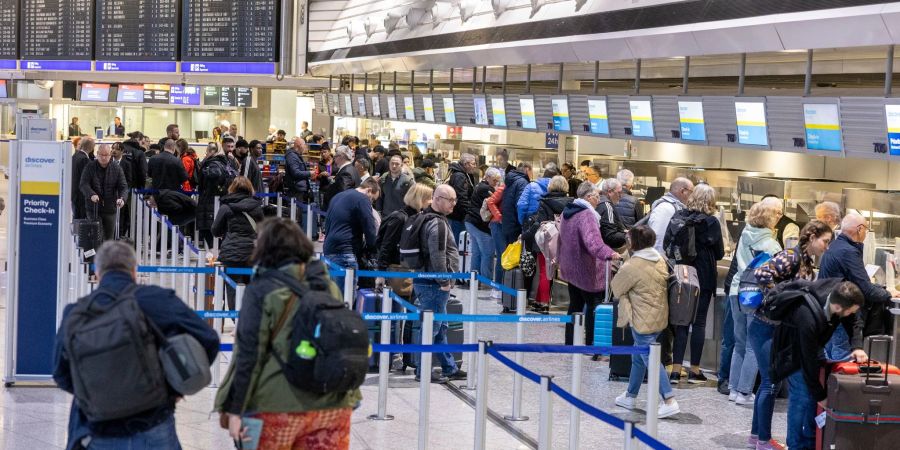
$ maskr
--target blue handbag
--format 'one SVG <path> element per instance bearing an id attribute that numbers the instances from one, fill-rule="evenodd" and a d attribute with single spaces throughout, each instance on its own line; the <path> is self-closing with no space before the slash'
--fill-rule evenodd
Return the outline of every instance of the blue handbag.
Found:
<path id="1" fill-rule="evenodd" d="M 758 253 L 739 276 L 738 297 L 740 306 L 749 309 L 755 309 L 760 306 L 764 297 L 762 286 L 759 285 L 755 275 L 755 270 L 770 260 L 772 256 L 765 252 Z"/>

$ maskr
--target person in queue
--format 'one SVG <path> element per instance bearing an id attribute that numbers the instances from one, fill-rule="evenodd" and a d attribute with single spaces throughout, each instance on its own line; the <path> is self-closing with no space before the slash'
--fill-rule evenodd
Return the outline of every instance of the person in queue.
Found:
<path id="1" fill-rule="evenodd" d="M 502 148 L 496 151 L 495 156 L 496 163 L 495 167 L 499 168 L 503 172 L 504 178 L 509 172 L 517 170 L 517 167 L 509 163 L 509 152 L 506 148 Z"/>
<path id="2" fill-rule="evenodd" d="M 480 213 L 483 204 L 494 192 L 502 177 L 502 173 L 499 169 L 491 167 L 487 170 L 483 178 L 474 189 L 465 218 L 465 224 L 466 230 L 472 241 L 472 250 L 471 270 L 477 270 L 484 276 L 491 278 L 493 273 L 493 264 L 495 252 L 495 246 L 490 231 L 489 223 L 483 220 Z"/>
<path id="3" fill-rule="evenodd" d="M 297 295 L 268 272 L 278 271 L 304 283 L 309 289 L 329 292 L 337 302 L 339 290 L 330 279 L 323 263 L 311 260 L 314 247 L 295 222 L 279 218 L 266 220 L 260 225 L 252 260 L 256 272 L 245 291 L 236 332 L 235 348 L 231 365 L 216 395 L 214 409 L 220 412 L 220 424 L 237 444 L 248 438 L 241 418 L 249 416 L 263 421 L 258 448 L 262 450 L 292 448 L 349 450 L 352 409 L 362 398 L 359 390 L 322 394 L 302 390 L 292 385 L 284 375 L 277 359 L 270 355 L 276 352 L 284 362 L 293 350 L 290 344 L 292 314 L 298 314 L 299 307 L 286 310 Z M 302 296 L 294 301 L 304 302 Z"/>
<path id="4" fill-rule="evenodd" d="M 852 213 L 844 217 L 841 224 L 841 232 L 822 256 L 819 275 L 820 278 L 837 278 L 854 283 L 863 293 L 865 301 L 856 317 L 856 324 L 851 335 L 843 329 L 837 329 L 826 347 L 826 354 L 832 361 L 841 361 L 854 360 L 858 362 L 866 362 L 868 357 L 862 349 L 863 339 L 867 336 L 885 334 L 886 306 L 892 299 L 900 297 L 900 292 L 893 289 L 888 290 L 871 282 L 863 260 L 863 252 L 864 244 L 869 228 L 864 217 L 858 214 Z"/>
<path id="5" fill-rule="evenodd" d="M 80 139 L 77 149 L 74 153 L 72 159 L 72 168 L 73 172 L 72 181 L 72 203 L 73 219 L 77 220 L 87 218 L 87 212 L 85 198 L 80 187 L 82 176 L 86 167 L 93 157 L 94 140 L 88 136 Z"/>
<path id="6" fill-rule="evenodd" d="M 238 164 L 238 173 L 245 178 L 249 179 L 255 191 L 259 192 L 262 188 L 262 179 L 259 167 L 256 159 L 251 156 L 250 145 L 246 140 L 242 139 L 236 141 L 234 155 L 235 159 Z"/>
<path id="7" fill-rule="evenodd" d="M 242 268 L 251 266 L 251 255 L 257 235 L 258 224 L 264 219 L 261 200 L 255 197 L 255 191 L 250 180 L 240 175 L 228 186 L 228 194 L 220 198 L 220 206 L 211 229 L 213 236 L 217 238 L 224 238 L 219 249 L 218 261 L 226 267 Z M 230 310 L 235 311 L 235 289 L 225 282 L 228 305 Z M 248 275 L 230 275 L 237 283 L 246 284 L 249 279 Z"/>
<path id="8" fill-rule="evenodd" d="M 615 206 L 616 210 L 619 214 L 623 223 L 626 228 L 631 228 L 636 223 L 644 217 L 644 203 L 635 197 L 632 192 L 634 185 L 634 173 L 627 169 L 622 169 L 615 176 L 622 186 L 622 192 L 620 200 Z"/>
<path id="9" fill-rule="evenodd" d="M 601 233 L 606 244 L 615 249 L 620 253 L 624 253 L 626 246 L 626 228 L 615 206 L 620 202 L 623 191 L 622 186 L 618 180 L 614 178 L 610 178 L 603 181 L 600 188 L 601 196 L 600 202 L 596 209 L 600 217 L 600 225 Z"/>
<path id="10" fill-rule="evenodd" d="M 583 167 L 583 173 L 584 181 L 590 182 L 599 188 L 599 184 L 602 182 L 601 169 L 600 165 L 588 165 Z"/>
<path id="11" fill-rule="evenodd" d="M 542 253 L 540 245 L 537 241 L 537 234 L 543 223 L 555 221 L 570 203 L 574 201 L 573 197 L 568 196 L 568 182 L 562 175 L 556 175 L 549 181 L 547 194 L 541 198 L 536 212 L 530 219 L 531 226 L 527 230 L 523 230 L 523 236 L 525 243 L 536 256 L 537 273 L 538 279 L 536 292 L 534 292 L 535 308 L 539 313 L 548 313 L 551 299 L 551 281 L 556 278 L 556 273 L 552 273 L 548 270 L 558 266 L 558 259 L 556 264 L 548 264 L 551 258 L 558 258 L 558 255 L 546 255 Z"/>
<path id="12" fill-rule="evenodd" d="M 144 135 L 139 131 L 135 131 L 128 134 L 128 139 L 123 142 L 123 147 L 124 159 L 131 161 L 132 173 L 132 182 L 135 189 L 145 189 L 147 185 L 148 167 L 148 157 L 146 156 L 145 149 L 142 144 L 146 139 Z"/>
<path id="13" fill-rule="evenodd" d="M 194 192 L 198 187 L 199 173 L 199 166 L 198 157 L 195 150 L 191 147 L 185 144 L 180 157 L 183 166 L 188 176 L 188 180 L 183 183 L 182 190 L 186 192 Z M 179 142 L 183 141 L 187 144 L 187 142 L 180 138 Z"/>
<path id="14" fill-rule="evenodd" d="M 432 159 L 424 158 L 420 166 L 413 169 L 413 176 L 416 183 L 424 184 L 433 189 L 436 187 L 435 172 L 436 164 Z"/>
<path id="15" fill-rule="evenodd" d="M 422 259 L 424 265 L 413 269 L 417 272 L 448 273 L 459 272 L 457 248 L 447 216 L 451 214 L 457 201 L 455 189 L 446 183 L 435 188 L 431 205 L 422 211 L 426 214 L 431 214 L 435 217 L 422 225 L 420 240 L 423 249 L 427 251 Z M 415 278 L 413 282 L 413 290 L 420 309 L 433 311 L 436 315 L 447 313 L 447 305 L 453 284 L 451 279 L 423 279 Z M 467 378 L 467 373 L 459 368 L 451 353 L 434 353 L 442 369 L 442 374 L 432 373 L 431 382 L 442 383 L 452 380 L 463 380 Z M 433 345 L 447 344 L 448 321 L 435 321 L 433 329 Z M 417 364 L 415 377 L 418 382 L 421 375 L 421 364 Z"/>
<path id="16" fill-rule="evenodd" d="M 559 175 L 559 171 L 555 163 L 548 163 L 544 170 L 542 177 L 529 183 L 518 197 L 516 204 L 517 213 L 518 215 L 517 219 L 524 227 L 527 219 L 537 212 L 540 200 L 547 194 L 550 180 L 555 176 Z"/>
<path id="17" fill-rule="evenodd" d="M 721 226 L 716 216 L 716 190 L 707 184 L 701 183 L 696 186 L 687 201 L 684 209 L 675 214 L 693 223 L 696 254 L 695 258 L 686 264 L 694 267 L 697 272 L 700 289 L 697 309 L 691 325 L 674 327 L 673 366 L 669 380 L 674 383 L 680 382 L 685 351 L 690 343 L 690 370 L 687 375 L 687 383 L 705 384 L 707 379 L 700 370 L 700 362 L 704 347 L 707 313 L 715 294 L 717 282 L 717 262 L 724 257 L 724 242 L 721 231 Z M 685 263 L 681 261 L 671 261 L 675 264 Z"/>
<path id="18" fill-rule="evenodd" d="M 207 155 L 200 165 L 199 192 L 195 214 L 196 218 L 196 225 L 200 237 L 208 249 L 214 249 L 214 238 L 212 232 L 212 226 L 215 219 L 215 200 L 217 196 L 224 196 L 229 186 L 229 173 L 235 172 L 233 162 L 214 142 L 207 149 Z M 223 143 L 223 149 L 227 144 L 228 138 L 224 138 Z"/>
<path id="19" fill-rule="evenodd" d="M 116 215 L 117 209 L 123 207 L 128 196 L 128 187 L 123 170 L 118 164 L 111 164 L 112 157 L 110 144 L 102 144 L 97 151 L 97 158 L 86 165 L 80 181 L 80 188 L 83 195 L 90 203 L 87 207 L 87 216 L 99 218 L 101 222 L 104 240 L 110 240 L 115 238 Z"/>
<path id="20" fill-rule="evenodd" d="M 390 163 L 386 155 L 387 150 L 379 143 L 373 147 L 370 153 L 370 157 L 373 161 L 375 165 L 374 172 L 375 175 L 384 176 L 390 169 Z"/>
<path id="21" fill-rule="evenodd" d="M 795 221 L 783 213 L 781 215 L 774 228 L 775 238 L 783 248 L 787 248 L 795 246 L 798 239 L 799 239 L 800 227 Z M 784 201 L 779 197 L 773 194 L 769 194 L 764 196 L 762 200 L 777 201 L 781 203 L 782 212 L 784 206 Z"/>
<path id="22" fill-rule="evenodd" d="M 396 155 L 389 158 L 387 173 L 382 174 L 380 180 L 382 194 L 376 204 L 376 208 L 383 218 L 404 207 L 404 198 L 407 192 L 414 183 L 413 178 L 408 176 L 402 172 L 402 158 Z"/>
<path id="23" fill-rule="evenodd" d="M 130 158 L 126 159 L 122 142 L 115 142 L 111 144 L 112 162 L 122 168 L 129 191 L 134 188 L 132 177 L 133 172 L 132 167 L 132 162 Z"/>
<path id="24" fill-rule="evenodd" d="M 475 186 L 475 175 L 478 171 L 477 161 L 475 155 L 468 153 L 461 153 L 460 158 L 458 162 L 454 162 L 449 165 L 449 175 L 447 182 L 456 192 L 457 201 L 452 212 L 448 216 L 449 222 L 453 231 L 454 239 L 459 240 L 459 236 L 465 229 L 465 218 Z"/>
<path id="25" fill-rule="evenodd" d="M 841 208 L 836 202 L 826 201 L 816 205 L 814 210 L 816 219 L 825 223 L 837 234 L 839 231 L 842 217 L 841 214 Z"/>
<path id="26" fill-rule="evenodd" d="M 166 136 L 162 138 L 157 142 L 160 147 L 164 147 L 166 141 L 170 139 L 176 142 L 180 137 L 180 130 L 178 124 L 173 123 L 166 126 Z"/>
<path id="27" fill-rule="evenodd" d="M 329 208 L 325 220 L 325 239 L 323 249 L 323 253 L 327 259 L 344 268 L 359 269 L 357 255 L 365 253 L 374 255 L 377 230 L 372 206 L 380 194 L 380 187 L 377 181 L 370 178 L 357 188 L 344 191 L 336 195 L 332 200 L 333 208 Z"/>
<path id="28" fill-rule="evenodd" d="M 177 151 L 177 145 L 175 140 L 168 139 L 164 144 L 162 152 L 150 158 L 148 165 L 148 174 L 152 181 L 152 188 L 157 191 L 164 190 L 179 190 L 189 180 L 187 172 L 182 162 L 175 154 Z"/>
<path id="29" fill-rule="evenodd" d="M 313 176 L 313 172 L 310 168 L 309 164 L 304 157 L 308 152 L 308 147 L 305 141 L 299 138 L 295 138 L 292 145 L 286 150 L 285 157 L 284 188 L 287 194 L 294 198 L 296 202 L 303 203 L 310 201 L 310 181 Z M 305 208 L 298 208 L 299 213 L 298 216 L 300 224 L 306 223 L 306 213 Z"/>
<path id="30" fill-rule="evenodd" d="M 354 160 L 353 165 L 356 170 L 360 180 L 360 183 L 371 177 L 372 163 L 367 157 L 358 157 Z"/>
<path id="31" fill-rule="evenodd" d="M 576 171 L 575 166 L 571 163 L 567 162 L 562 165 L 562 175 L 566 178 L 569 188 L 568 195 L 573 198 L 577 197 L 577 189 L 580 184 L 582 180 L 576 179 Z"/>
<path id="32" fill-rule="evenodd" d="M 354 155 L 353 151 L 349 146 L 341 145 L 335 150 L 334 159 L 334 166 L 335 166 L 333 178 L 324 189 L 323 200 L 324 209 L 328 211 L 332 199 L 337 195 L 347 190 L 351 190 L 360 186 L 360 178 L 358 172 L 353 164 Z"/>
<path id="33" fill-rule="evenodd" d="M 684 204 L 688 199 L 694 188 L 693 182 L 686 178 L 678 177 L 671 182 L 669 191 L 661 198 L 653 202 L 647 224 L 653 229 L 657 239 L 654 247 L 659 253 L 664 254 L 663 243 L 666 231 L 672 218 L 676 212 L 684 209 Z"/>
<path id="34" fill-rule="evenodd" d="M 656 238 L 652 229 L 644 224 L 630 229 L 627 235 L 631 256 L 622 266 L 612 280 L 610 286 L 614 294 L 619 300 L 617 327 L 623 328 L 629 325 L 634 339 L 634 346 L 646 346 L 655 342 L 659 334 L 668 324 L 667 282 L 669 274 L 665 258 L 653 248 Z M 644 376 L 648 370 L 659 370 L 659 392 L 664 401 L 658 406 L 657 415 L 660 419 L 680 413 L 680 407 L 675 399 L 671 384 L 666 375 L 665 367 L 661 364 L 656 368 L 648 367 L 648 354 L 633 354 L 627 391 L 615 398 L 616 405 L 628 409 L 634 409 L 636 401 Z M 647 389 L 656 389 L 654 385 Z"/>
<path id="35" fill-rule="evenodd" d="M 502 226 L 503 219 L 502 204 L 503 197 L 506 186 L 502 181 L 495 188 L 493 193 L 487 198 L 486 202 L 488 209 L 491 213 L 491 219 L 489 225 L 490 232 L 494 247 L 494 252 L 496 256 L 494 266 L 491 275 L 483 274 L 485 276 L 491 278 L 497 283 L 502 283 L 503 279 L 503 271 L 501 257 L 507 245 Z M 502 292 L 496 289 L 492 289 L 491 294 L 491 300 L 502 300 Z M 431 161 L 426 159 L 425 161 Z"/>
<path id="36" fill-rule="evenodd" d="M 559 232 L 559 254 L 566 256 L 560 259 L 559 266 L 560 278 L 568 282 L 570 301 L 567 314 L 585 311 L 585 345 L 592 345 L 594 340 L 595 306 L 603 300 L 606 287 L 607 266 L 611 261 L 620 259 L 619 253 L 604 243 L 600 232 L 599 219 L 596 208 L 600 200 L 599 190 L 593 183 L 586 181 L 579 186 L 577 199 L 567 205 L 562 214 Z M 570 322 L 565 329 L 565 345 L 573 345 L 574 327 Z"/>
<path id="37" fill-rule="evenodd" d="M 502 231 L 505 241 L 504 248 L 508 245 L 518 240 L 522 232 L 522 224 L 519 219 L 517 208 L 517 203 L 523 192 L 530 182 L 532 175 L 532 165 L 527 162 L 521 162 L 515 170 L 507 172 L 504 183 L 506 185 L 501 202 L 502 222 Z"/>
<path id="38" fill-rule="evenodd" d="M 742 306 L 738 299 L 738 288 L 741 275 L 757 254 L 764 253 L 775 255 L 783 249 L 775 238 L 774 228 L 781 216 L 781 203 L 778 199 L 770 198 L 761 201 L 753 205 L 747 214 L 747 222 L 740 238 L 739 245 L 735 253 L 737 272 L 732 280 L 727 299 L 730 303 L 734 331 L 735 343 L 731 363 L 729 382 L 729 400 L 739 405 L 755 405 L 753 390 L 758 370 L 757 359 L 752 346 L 748 344 L 748 329 L 753 319 L 755 310 Z"/>
<path id="39" fill-rule="evenodd" d="M 90 298 L 104 306 L 121 299 L 120 294 L 133 289 L 133 297 L 145 320 L 150 322 L 164 335 L 168 337 L 187 333 L 200 343 L 209 361 L 214 361 L 219 349 L 219 339 L 215 331 L 172 290 L 157 286 L 136 284 L 138 263 L 133 246 L 121 241 L 107 241 L 100 246 L 94 260 L 99 283 Z M 68 449 L 133 449 L 137 450 L 180 449 L 174 417 L 175 408 L 180 395 L 170 388 L 162 387 L 158 404 L 136 414 L 113 420 L 91 421 L 80 406 L 92 399 L 74 397 L 69 418 Z M 87 370 L 88 361 L 73 361 L 70 355 L 74 349 L 69 347 L 66 337 L 69 332 L 74 332 L 68 320 L 76 304 L 70 304 L 65 307 L 55 344 L 53 378 L 59 388 L 70 393 L 76 393 L 75 381 L 81 374 L 73 373 L 79 369 Z M 132 386 L 122 386 L 117 376 L 110 374 L 108 381 L 108 391 L 126 393 Z M 126 361 L 117 361 L 123 373 L 128 371 L 146 373 L 146 368 L 128 364 L 139 362 L 130 358 Z M 164 378 L 160 372 L 157 377 Z"/>
<path id="40" fill-rule="evenodd" d="M 777 324 L 757 310 L 748 328 L 748 343 L 752 347 L 758 363 L 761 381 L 756 396 L 751 430 L 747 445 L 761 450 L 779 450 L 785 447 L 773 439 L 771 428 L 775 402 L 775 388 L 769 369 L 772 362 L 772 341 Z M 755 270 L 754 274 L 758 282 L 764 289 L 767 295 L 780 283 L 793 280 L 803 280 L 812 281 L 816 279 L 815 261 L 819 259 L 829 246 L 833 235 L 830 227 L 822 221 L 812 220 L 801 230 L 798 245 L 793 248 L 788 248 L 776 254 L 766 264 Z"/>

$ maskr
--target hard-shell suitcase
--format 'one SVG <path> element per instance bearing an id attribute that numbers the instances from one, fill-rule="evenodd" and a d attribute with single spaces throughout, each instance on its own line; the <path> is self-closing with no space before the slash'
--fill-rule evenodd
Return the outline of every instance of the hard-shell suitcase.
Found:
<path id="1" fill-rule="evenodd" d="M 616 325 L 615 305 L 612 300 L 612 294 L 609 287 L 610 277 L 610 271 L 609 264 L 607 264 L 606 271 L 606 283 L 603 302 L 595 307 L 594 312 L 594 338 L 593 345 L 598 346 L 613 346 L 613 331 Z"/>
<path id="2" fill-rule="evenodd" d="M 464 343 L 464 332 L 462 322 L 448 322 L 447 343 L 453 345 L 459 345 Z M 404 322 L 403 339 L 403 344 L 414 344 L 420 342 L 420 323 Z M 460 300 L 451 297 L 447 304 L 447 314 L 463 314 L 463 306 Z M 413 368 L 417 367 L 415 354 L 405 353 L 403 355 L 404 372 L 408 368 Z M 462 360 L 462 353 L 452 353 L 453 357 L 456 362 L 458 367 L 461 368 Z M 433 354 L 432 359 L 432 367 L 441 367 L 439 362 Z"/>
<path id="3" fill-rule="evenodd" d="M 521 269 L 518 267 L 504 272 L 503 283 L 506 286 L 516 290 L 525 289 L 525 278 Z M 504 293 L 502 295 L 503 313 L 516 312 L 516 296 Z"/>
<path id="4" fill-rule="evenodd" d="M 357 297 L 354 309 L 360 313 L 375 313 L 381 311 L 381 294 L 376 292 L 372 289 L 364 289 L 357 289 Z M 369 338 L 371 343 L 376 343 L 380 341 L 380 337 L 381 321 L 367 321 Z M 370 369 L 378 367 L 379 358 L 377 353 L 373 353 L 369 359 L 369 365 Z"/>
<path id="5" fill-rule="evenodd" d="M 609 362 L 610 370 L 609 379 L 614 381 L 617 380 L 627 380 L 630 375 L 632 360 L 631 355 L 617 354 L 610 356 Z M 634 346 L 634 340 L 631 332 L 630 325 L 623 328 L 613 328 L 612 339 L 612 346 Z M 613 326 L 618 318 L 618 301 L 613 302 Z"/>
<path id="6" fill-rule="evenodd" d="M 894 448 L 900 440 L 900 375 L 894 375 L 885 371 L 874 373 L 870 370 L 863 370 L 856 375 L 832 373 L 828 378 L 826 389 L 828 397 L 826 412 L 826 422 L 823 434 L 823 449 L 871 449 Z M 888 336 L 873 336 L 868 338 L 868 352 L 871 356 L 871 345 L 876 342 L 886 343 L 887 352 L 890 350 L 892 338 Z"/>
<path id="7" fill-rule="evenodd" d="M 468 272 L 474 270 L 478 270 L 478 268 L 471 268 L 472 250 L 472 244 L 470 234 L 466 231 L 461 231 L 457 244 L 460 272 Z"/>

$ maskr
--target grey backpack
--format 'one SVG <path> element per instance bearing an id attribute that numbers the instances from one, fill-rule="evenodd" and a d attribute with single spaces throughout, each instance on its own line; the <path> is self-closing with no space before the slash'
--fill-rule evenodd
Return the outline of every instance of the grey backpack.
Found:
<path id="1" fill-rule="evenodd" d="M 669 321 L 669 325 L 684 326 L 688 326 L 693 322 L 699 305 L 699 296 L 700 290 L 698 274 L 694 266 L 678 264 L 671 267 L 672 271 L 669 278 L 668 287 Z"/>

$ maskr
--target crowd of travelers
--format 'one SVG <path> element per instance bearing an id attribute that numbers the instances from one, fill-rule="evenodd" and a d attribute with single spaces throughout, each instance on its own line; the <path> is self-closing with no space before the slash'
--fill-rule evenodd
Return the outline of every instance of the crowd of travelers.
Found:
<path id="1" fill-rule="evenodd" d="M 625 168 L 606 180 L 601 166 L 546 163 L 541 169 L 524 160 L 513 166 L 506 150 L 496 152 L 492 166 L 480 165 L 478 156 L 466 153 L 448 163 L 439 155 L 349 136 L 335 147 L 311 132 L 287 142 L 283 131 L 274 132 L 269 143 L 284 156 L 284 171 L 264 185 L 297 201 L 321 204 L 324 220 L 309 237 L 299 228 L 307 219 L 267 218 L 266 205 L 255 194 L 265 189 L 257 160 L 262 142 L 249 142 L 224 130 L 202 160 L 180 137 L 177 125 L 167 127 L 167 137 L 152 146 L 141 132 L 129 133 L 127 142 L 111 147 L 81 137 L 74 160 L 73 217 L 88 218 L 93 211 L 107 229 L 133 189 L 150 188 L 149 199 L 177 223 L 195 227 L 208 248 L 220 238 L 218 260 L 228 267 L 255 267 L 254 275 L 238 280 L 246 285 L 231 365 L 214 403 L 222 425 L 237 442 L 252 438 L 256 424 L 260 448 L 348 448 L 351 413 L 362 397 L 353 379 L 341 390 L 317 389 L 312 372 L 316 349 L 311 347 L 300 316 L 325 309 L 307 309 L 304 302 L 340 305 L 342 279 L 329 276 L 326 266 L 313 258 L 313 241 L 321 238 L 324 258 L 343 268 L 406 272 L 459 272 L 461 245 L 471 249 L 471 269 L 501 284 L 509 270 L 522 270 L 533 312 L 546 313 L 564 297 L 568 314 L 585 313 L 585 345 L 595 345 L 595 307 L 614 300 L 616 324 L 636 346 L 661 343 L 663 360 L 659 367 L 649 367 L 647 355 L 632 355 L 627 387 L 614 404 L 632 410 L 647 371 L 660 373 L 658 415 L 666 418 L 681 412 L 672 387 L 680 383 L 712 384 L 700 369 L 709 311 L 716 298 L 717 265 L 725 256 L 727 235 L 714 187 L 679 177 L 669 181 L 666 193 L 648 206 L 635 193 L 635 175 Z M 861 257 L 868 227 L 864 218 L 852 212 L 842 217 L 839 205 L 824 201 L 815 208 L 816 218 L 802 227 L 787 218 L 782 199 L 768 195 L 748 208 L 725 281 L 723 337 L 716 387 L 731 402 L 754 409 L 748 448 L 785 449 L 771 434 L 774 403 L 780 384 L 789 384 L 787 447 L 814 448 L 815 405 L 826 398 L 819 371 L 830 361 L 867 361 L 862 339 L 888 330 L 886 304 L 900 293 L 872 284 Z M 144 409 L 114 412 L 80 371 L 96 370 L 82 357 L 90 340 L 81 336 L 90 305 L 130 305 L 118 313 L 147 322 L 129 337 L 147 347 L 154 341 L 187 334 L 211 363 L 219 349 L 216 333 L 170 291 L 136 284 L 134 249 L 121 240 L 100 246 L 95 261 L 99 289 L 66 310 L 59 333 L 54 377 L 61 388 L 75 394 L 70 421 L 70 448 L 148 448 L 178 448 L 173 418 L 176 402 L 185 395 L 159 380 L 167 374 L 147 373 L 149 389 L 164 387 Z M 435 313 L 446 313 L 454 281 L 413 277 L 370 280 L 375 287 L 388 285 L 399 295 Z M 468 377 L 450 354 L 435 354 L 441 370 L 424 375 L 437 384 Z M 435 322 L 433 343 L 448 343 L 448 323 Z M 692 294 L 689 308 L 673 300 L 673 285 Z M 575 340 L 573 325 L 566 324 L 564 341 L 570 346 Z M 796 301 L 798 289 L 813 293 L 811 301 Z M 228 306 L 235 310 L 235 291 L 228 289 Z M 501 302 L 502 292 L 492 288 L 489 298 Z M 403 366 L 402 356 L 395 355 L 391 368 Z M 513 249 L 520 255 L 507 265 L 507 254 Z"/>

